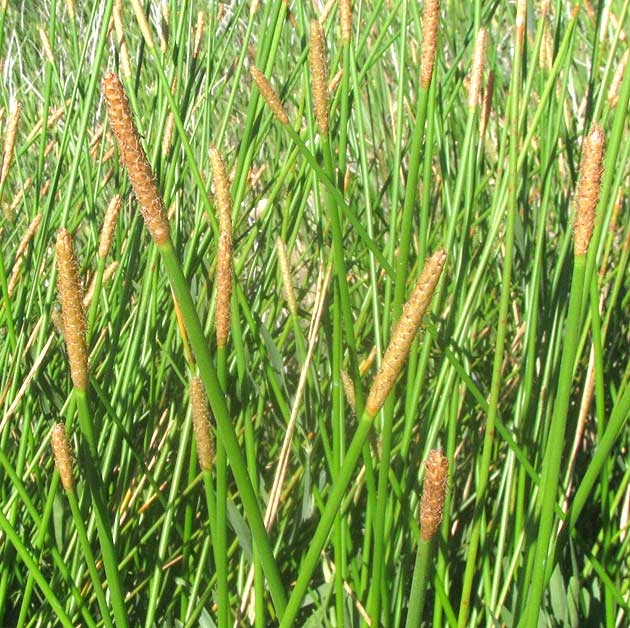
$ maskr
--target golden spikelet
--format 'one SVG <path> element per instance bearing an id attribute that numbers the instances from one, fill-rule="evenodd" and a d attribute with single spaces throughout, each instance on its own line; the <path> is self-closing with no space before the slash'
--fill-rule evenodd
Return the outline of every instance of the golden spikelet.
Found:
<path id="1" fill-rule="evenodd" d="M 228 179 L 224 162 L 220 153 L 214 145 L 210 147 L 210 158 L 213 175 L 219 226 L 219 241 L 217 257 L 216 282 L 217 286 L 217 297 L 215 321 L 217 346 L 222 348 L 226 345 L 230 329 L 231 319 L 230 301 L 232 289 L 232 209 Z"/>
<path id="2" fill-rule="evenodd" d="M 159 33 L 160 41 L 160 49 L 162 53 L 166 53 L 168 46 L 169 36 L 169 32 L 170 10 L 168 2 L 163 0 L 161 4 L 161 16 Z"/>
<path id="3" fill-rule="evenodd" d="M 112 14 L 117 41 L 118 41 L 120 57 L 120 65 L 123 76 L 128 80 L 131 76 L 131 63 L 125 38 L 122 17 L 122 0 L 115 0 Z"/>
<path id="4" fill-rule="evenodd" d="M 15 260 L 9 280 L 7 290 L 9 297 L 13 295 L 24 260 L 23 258 L 28 246 L 28 245 L 38 229 L 42 219 L 42 214 L 38 213 L 33 219 L 27 228 L 18 246 L 15 258 Z"/>
<path id="5" fill-rule="evenodd" d="M 157 188 L 157 184 L 141 144 L 139 136 L 133 121 L 127 98 L 119 78 L 114 73 L 107 73 L 102 82 L 102 89 L 105 97 L 110 124 L 116 138 L 121 162 L 127 171 L 133 188 L 137 197 L 145 223 L 154 241 L 159 245 L 169 242 L 169 226 L 166 218 L 162 199 Z"/>
<path id="6" fill-rule="evenodd" d="M 190 399 L 192 411 L 192 416 L 196 442 L 198 460 L 202 470 L 207 471 L 211 470 L 214 461 L 215 453 L 214 441 L 210 423 L 210 413 L 204 388 L 202 382 L 198 377 L 191 378 L 190 391 Z"/>
<path id="7" fill-rule="evenodd" d="M 493 71 L 489 71 L 483 95 L 482 102 L 480 120 L 480 131 L 479 135 L 481 139 L 485 135 L 491 111 L 495 75 Z"/>
<path id="8" fill-rule="evenodd" d="M 74 487 L 74 482 L 72 470 L 72 457 L 68 439 L 64 423 L 58 423 L 54 425 L 51 434 L 51 444 L 56 468 L 59 472 L 63 488 L 67 492 L 73 491 Z"/>
<path id="9" fill-rule="evenodd" d="M 349 375 L 346 371 L 342 370 L 341 373 L 341 377 L 342 383 L 347 400 L 352 410 L 353 414 L 357 415 L 356 414 L 356 401 L 353 381 L 352 380 Z"/>
<path id="10" fill-rule="evenodd" d="M 102 285 L 105 285 L 111 278 L 119 267 L 119 261 L 114 261 L 105 268 L 103 273 L 102 280 Z M 84 296 L 83 301 L 83 306 L 85 310 L 91 302 L 93 298 L 96 285 L 96 275 L 94 275 L 89 287 Z"/>
<path id="11" fill-rule="evenodd" d="M 421 60 L 421 85 L 424 90 L 428 89 L 430 85 L 434 67 L 437 45 L 437 38 L 439 19 L 439 0 L 425 0 L 423 12 L 422 33 Z"/>
<path id="12" fill-rule="evenodd" d="M 22 107 L 19 102 L 14 101 L 11 108 L 8 118 L 4 143 L 2 167 L 0 173 L 0 186 L 5 183 L 13 158 L 16 138 Z"/>
<path id="13" fill-rule="evenodd" d="M 351 0 L 339 0 L 338 4 L 340 28 L 342 41 L 345 44 L 349 44 L 351 39 L 352 31 L 352 11 Z"/>
<path id="14" fill-rule="evenodd" d="M 440 249 L 427 260 L 420 276 L 409 299 L 405 304 L 400 319 L 393 330 L 390 342 L 383 358 L 381 367 L 373 381 L 366 404 L 366 412 L 371 416 L 375 416 L 380 410 L 394 385 L 399 374 L 407 358 L 411 346 L 424 314 L 430 303 L 444 266 L 446 258 L 446 253 L 444 249 Z"/>
<path id="15" fill-rule="evenodd" d="M 599 199 L 603 154 L 605 143 L 605 138 L 602 128 L 595 122 L 589 134 L 585 139 L 582 154 L 582 160 L 576 200 L 576 206 L 574 222 L 574 255 L 579 256 L 586 255 L 594 227 L 595 214 Z"/>
<path id="16" fill-rule="evenodd" d="M 56 247 L 57 259 L 59 300 L 61 304 L 64 334 L 73 384 L 77 389 L 86 390 L 88 382 L 88 373 L 87 354 L 85 338 L 85 322 L 80 285 L 72 245 L 70 233 L 63 227 L 58 233 Z"/>
<path id="17" fill-rule="evenodd" d="M 100 235 L 98 254 L 100 259 L 105 259 L 109 253 L 119 213 L 122 206 L 122 201 L 120 196 L 116 194 L 111 199 L 106 211 Z"/>
<path id="18" fill-rule="evenodd" d="M 267 104 L 273 113 L 278 122 L 284 125 L 289 124 L 289 118 L 278 96 L 266 77 L 253 63 L 250 67 L 250 74 L 260 93 Z"/>
<path id="19" fill-rule="evenodd" d="M 47 59 L 51 64 L 51 65 L 55 65 L 55 60 L 50 43 L 48 36 L 44 29 L 40 27 L 39 29 L 39 34 L 41 43 L 44 54 Z"/>
<path id="20" fill-rule="evenodd" d="M 624 53 L 617 66 L 607 94 L 607 99 L 611 107 L 615 107 L 619 99 L 619 92 L 627 64 L 630 51 L 628 48 Z"/>
<path id="21" fill-rule="evenodd" d="M 204 31 L 205 27 L 205 15 L 203 11 L 199 11 L 197 15 L 195 30 L 193 50 L 193 57 L 195 60 L 198 56 L 203 38 Z"/>
<path id="22" fill-rule="evenodd" d="M 426 542 L 432 538 L 441 524 L 446 490 L 448 479 L 448 460 L 440 449 L 430 450 L 425 466 L 425 475 L 423 487 L 423 492 L 420 505 L 420 519 L 421 537 Z"/>
<path id="23" fill-rule="evenodd" d="M 298 308 L 295 293 L 293 288 L 291 271 L 285 241 L 279 236 L 276 241 L 278 258 L 285 296 L 289 310 L 292 315 L 297 317 L 298 313 Z"/>
<path id="24" fill-rule="evenodd" d="M 149 49 L 153 49 L 155 46 L 150 27 L 140 0 L 130 0 L 130 4 L 131 4 L 142 35 Z"/>
<path id="25" fill-rule="evenodd" d="M 478 32 L 474 49 L 473 54 L 470 77 L 468 101 L 468 106 L 471 110 L 476 107 L 478 103 L 481 89 L 483 74 L 483 70 L 485 59 L 485 53 L 487 38 L 487 32 L 484 28 L 480 28 Z"/>
<path id="26" fill-rule="evenodd" d="M 68 15 L 71 21 L 75 19 L 75 4 L 74 0 L 66 0 L 66 9 L 68 13 Z"/>
<path id="27" fill-rule="evenodd" d="M 327 75 L 325 59 L 325 53 L 324 32 L 322 27 L 318 20 L 312 20 L 310 26 L 310 52 L 309 57 L 311 76 L 311 82 L 315 114 L 316 121 L 320 135 L 327 136 L 329 129 L 329 113 L 327 85 Z"/>

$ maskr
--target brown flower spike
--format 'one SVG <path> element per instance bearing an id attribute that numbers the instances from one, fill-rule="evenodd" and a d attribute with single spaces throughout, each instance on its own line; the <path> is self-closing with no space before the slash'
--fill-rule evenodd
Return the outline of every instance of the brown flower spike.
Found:
<path id="1" fill-rule="evenodd" d="M 487 32 L 484 28 L 480 28 L 478 32 L 474 49 L 471 67 L 468 103 L 469 109 L 474 109 L 477 105 L 481 91 L 481 87 L 483 75 L 483 70 L 485 58 L 485 53 L 487 38 Z"/>
<path id="2" fill-rule="evenodd" d="M 110 124 L 114 133 L 119 150 L 120 160 L 127 171 L 133 188 L 136 194 L 145 223 L 154 241 L 159 245 L 164 244 L 169 241 L 169 226 L 165 216 L 165 212 L 162 199 L 157 189 L 157 185 L 134 123 L 127 98 L 118 76 L 112 73 L 107 73 L 102 82 L 102 90 L 105 97 Z"/>
<path id="3" fill-rule="evenodd" d="M 56 246 L 58 277 L 58 292 L 61 305 L 64 335 L 65 339 L 73 384 L 77 389 L 86 390 L 88 383 L 88 371 L 87 354 L 85 338 L 85 321 L 80 284 L 77 271 L 77 267 L 72 248 L 72 241 L 70 233 L 63 227 L 58 233 Z"/>
<path id="4" fill-rule="evenodd" d="M 325 58 L 325 51 L 324 32 L 322 27 L 318 20 L 312 20 L 310 27 L 310 51 L 309 58 L 311 75 L 311 79 L 315 116 L 320 135 L 327 137 L 329 129 L 329 110 L 327 84 L 327 74 Z"/>
<path id="5" fill-rule="evenodd" d="M 252 78 L 263 98 L 273 113 L 278 122 L 284 125 L 289 124 L 289 118 L 278 96 L 266 77 L 253 63 L 250 67 L 250 73 Z"/>
<path id="6" fill-rule="evenodd" d="M 228 179 L 223 159 L 215 146 L 210 147 L 210 158 L 214 182 L 216 206 L 218 211 L 219 233 L 219 240 L 217 258 L 216 280 L 217 284 L 217 297 L 215 321 L 217 346 L 222 348 L 227 343 L 230 327 L 231 314 L 230 305 L 232 286 L 232 207 Z"/>
<path id="7" fill-rule="evenodd" d="M 106 211 L 100 235 L 98 254 L 100 259 L 105 259 L 109 253 L 119 213 L 122 206 L 122 201 L 120 196 L 116 194 L 111 199 Z"/>
<path id="8" fill-rule="evenodd" d="M 396 380 L 407 358 L 412 343 L 426 310 L 430 303 L 444 266 L 446 258 L 446 253 L 444 249 L 439 249 L 426 262 L 421 274 L 409 299 L 404 306 L 402 314 L 393 332 L 380 369 L 373 381 L 366 404 L 366 411 L 370 416 L 374 416 L 380 411 Z"/>
<path id="9" fill-rule="evenodd" d="M 72 459 L 71 452 L 65 427 L 63 423 L 57 423 L 53 428 L 51 434 L 51 444 L 56 468 L 59 472 L 63 488 L 67 492 L 71 492 L 74 488 L 74 482 L 72 470 Z"/>
<path id="10" fill-rule="evenodd" d="M 589 134 L 585 139 L 582 154 L 582 161 L 576 201 L 576 206 L 574 224 L 574 255 L 579 256 L 586 255 L 593 231 L 596 211 L 599 198 L 602 169 L 603 152 L 605 145 L 605 138 L 602 128 L 595 122 Z"/>
<path id="11" fill-rule="evenodd" d="M 421 537 L 425 542 L 430 540 L 439 528 L 442 520 L 445 495 L 448 478 L 448 460 L 440 450 L 430 450 L 426 463 L 423 491 L 420 506 L 420 519 Z"/>
<path id="12" fill-rule="evenodd" d="M 352 11 L 351 0 L 339 0 L 338 4 L 340 27 L 342 40 L 344 44 L 350 43 L 352 32 Z"/>
<path id="13" fill-rule="evenodd" d="M 421 61 L 421 85 L 424 90 L 428 89 L 430 85 L 436 56 L 438 25 L 439 21 L 439 0 L 425 0 L 423 13 L 422 30 Z"/>
<path id="14" fill-rule="evenodd" d="M 200 466 L 202 470 L 206 471 L 211 469 L 214 461 L 215 453 L 214 442 L 210 424 L 210 414 L 207 400 L 203 385 L 201 381 L 197 376 L 191 379 L 190 390 L 190 399 L 192 411 L 192 417 L 197 449 L 197 454 Z"/>

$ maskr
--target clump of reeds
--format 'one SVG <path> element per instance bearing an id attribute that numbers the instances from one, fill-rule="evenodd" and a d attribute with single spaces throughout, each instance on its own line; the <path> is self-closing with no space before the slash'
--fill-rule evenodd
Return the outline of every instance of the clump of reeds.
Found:
<path id="1" fill-rule="evenodd" d="M 297 300 L 295 294 L 292 281 L 291 272 L 286 245 L 284 241 L 281 237 L 277 237 L 276 243 L 279 266 L 283 284 L 284 292 L 288 307 L 290 312 L 293 316 L 297 316 L 298 312 Z"/>
<path id="2" fill-rule="evenodd" d="M 13 158 L 16 138 L 22 107 L 18 101 L 13 101 L 11 109 L 7 121 L 6 133 L 4 142 L 2 167 L 0 171 L 0 186 L 4 184 L 8 175 Z"/>
<path id="3" fill-rule="evenodd" d="M 468 103 L 469 108 L 472 109 L 476 107 L 480 97 L 483 74 L 483 70 L 485 59 L 485 52 L 487 40 L 487 32 L 484 28 L 480 28 L 478 32 L 473 53 L 470 76 Z"/>
<path id="4" fill-rule="evenodd" d="M 289 124 L 289 118 L 278 96 L 268 80 L 265 76 L 253 63 L 250 67 L 250 74 L 260 93 L 274 115 L 277 121 L 284 125 Z"/>
<path id="5" fill-rule="evenodd" d="M 421 536 L 424 541 L 429 541 L 434 535 L 441 524 L 448 477 L 448 460 L 440 449 L 430 450 L 425 466 L 425 475 L 423 487 L 423 492 L 420 504 L 420 520 Z"/>
<path id="6" fill-rule="evenodd" d="M 419 327 L 425 312 L 429 305 L 442 272 L 446 258 L 446 253 L 445 249 L 440 249 L 427 260 L 420 276 L 409 299 L 405 304 L 400 319 L 393 330 L 390 342 L 383 359 L 381 367 L 373 381 L 366 404 L 366 412 L 374 417 L 382 407 L 394 384 L 407 358 L 412 342 Z"/>
<path id="7" fill-rule="evenodd" d="M 103 224 L 100 235 L 98 254 L 100 259 L 105 259 L 109 253 L 119 213 L 122 206 L 122 201 L 120 195 L 116 194 L 112 198 L 105 213 Z"/>
<path id="8" fill-rule="evenodd" d="M 421 85 L 424 90 L 428 89 L 430 85 L 434 67 L 437 47 L 437 40 L 439 17 L 439 0 L 425 0 L 423 13 L 422 32 L 421 61 Z"/>
<path id="9" fill-rule="evenodd" d="M 105 97 L 110 124 L 114 133 L 118 147 L 121 162 L 127 171 L 133 188 L 138 199 L 143 217 L 147 227 L 154 241 L 159 245 L 168 242 L 170 238 L 168 222 L 166 218 L 163 202 L 157 188 L 157 184 L 146 156 L 133 120 L 128 101 L 122 85 L 117 75 L 108 72 L 102 80 L 102 89 Z"/>
<path id="10" fill-rule="evenodd" d="M 58 278 L 58 292 L 62 313 L 63 329 L 67 350 L 73 384 L 77 389 L 86 390 L 88 382 L 88 367 L 86 343 L 85 337 L 86 329 L 81 290 L 70 233 L 63 227 L 58 233 L 56 247 Z"/>
<path id="11" fill-rule="evenodd" d="M 217 297 L 215 321 L 217 346 L 222 348 L 227 343 L 230 327 L 231 316 L 230 303 L 232 288 L 232 206 L 228 178 L 223 158 L 215 146 L 210 147 L 210 158 L 213 176 L 219 227 L 219 241 L 217 257 L 216 279 L 217 289 Z"/>
<path id="12" fill-rule="evenodd" d="M 64 423 L 58 423 L 54 425 L 51 434 L 51 445 L 53 452 L 55 465 L 60 475 L 62 486 L 66 492 L 71 492 L 74 488 L 74 480 L 72 470 L 72 457 L 67 434 Z"/>
<path id="13" fill-rule="evenodd" d="M 328 135 L 329 127 L 329 109 L 327 85 L 327 74 L 325 58 L 325 47 L 324 32 L 322 27 L 318 20 L 312 20 L 310 26 L 310 50 L 309 59 L 311 75 L 311 81 L 316 122 L 320 134 L 325 137 Z"/>
<path id="14" fill-rule="evenodd" d="M 602 128 L 595 122 L 585 141 L 582 151 L 582 160 L 576 200 L 576 206 L 574 222 L 574 252 L 576 256 L 586 255 L 593 231 L 596 211 L 599 198 L 602 169 L 603 152 L 605 145 L 605 138 Z"/>
<path id="15" fill-rule="evenodd" d="M 190 391 L 190 397 L 198 460 L 202 470 L 207 471 L 211 469 L 214 461 L 215 453 L 214 441 L 210 421 L 210 413 L 206 396 L 202 381 L 197 377 L 191 378 Z"/>

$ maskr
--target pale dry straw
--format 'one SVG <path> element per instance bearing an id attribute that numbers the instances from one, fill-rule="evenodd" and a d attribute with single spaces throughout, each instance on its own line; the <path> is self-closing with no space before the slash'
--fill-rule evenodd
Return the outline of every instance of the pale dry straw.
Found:
<path id="1" fill-rule="evenodd" d="M 425 0 L 423 13 L 422 32 L 421 61 L 421 85 L 424 90 L 428 89 L 430 85 L 434 67 L 436 54 L 439 19 L 439 0 Z"/>
<path id="2" fill-rule="evenodd" d="M 197 451 L 198 460 L 202 470 L 207 471 L 211 470 L 214 461 L 215 453 L 214 441 L 210 421 L 210 413 L 204 388 L 200 378 L 195 377 L 191 379 L 190 390 L 190 398 Z"/>
<path id="3" fill-rule="evenodd" d="M 325 58 L 325 49 L 324 32 L 322 27 L 318 20 L 312 20 L 310 26 L 310 52 L 309 57 L 311 76 L 311 84 L 312 88 L 315 117 L 319 132 L 324 137 L 328 135 L 329 127 L 329 109 L 327 85 L 327 74 Z"/>
<path id="4" fill-rule="evenodd" d="M 210 147 L 210 158 L 213 176 L 219 227 L 219 240 L 217 258 L 216 280 L 217 288 L 217 297 L 215 321 L 217 346 L 222 347 L 226 345 L 229 334 L 231 318 L 230 302 L 232 286 L 232 207 L 228 179 L 224 162 L 220 153 L 214 145 Z"/>
<path id="5" fill-rule="evenodd" d="M 253 63 L 250 67 L 250 73 L 254 82 L 263 98 L 271 110 L 278 122 L 284 125 L 289 124 L 289 118 L 278 96 L 268 80 L 265 76 Z"/>
<path id="6" fill-rule="evenodd" d="M 56 468 L 59 472 L 63 488 L 67 492 L 73 491 L 74 487 L 74 482 L 72 468 L 72 457 L 68 439 L 64 423 L 57 423 L 53 428 L 51 434 L 51 444 Z"/>
<path id="7" fill-rule="evenodd" d="M 442 520 L 444 503 L 448 478 L 448 460 L 441 450 L 436 449 L 430 451 L 425 465 L 425 476 L 423 486 L 423 492 L 420 505 L 420 519 L 421 537 L 425 542 L 430 540 L 438 530 Z"/>
<path id="8" fill-rule="evenodd" d="M 63 227 L 58 233 L 56 246 L 58 277 L 58 293 L 62 312 L 63 328 L 73 384 L 77 389 L 86 390 L 88 383 L 88 372 L 87 353 L 85 337 L 85 320 L 82 302 L 82 295 L 70 233 Z"/>
<path id="9" fill-rule="evenodd" d="M 420 276 L 409 299 L 405 304 L 400 319 L 396 325 L 393 332 L 379 371 L 373 381 L 366 404 L 366 412 L 371 416 L 375 416 L 382 407 L 406 361 L 410 348 L 423 317 L 430 303 L 444 266 L 446 258 L 446 253 L 444 249 L 440 249 L 427 260 Z"/>
<path id="10" fill-rule="evenodd" d="M 599 198 L 605 137 L 602 128 L 595 122 L 592 128 L 585 140 L 582 152 L 582 160 L 576 200 L 576 206 L 574 222 L 574 252 L 576 256 L 586 255 L 593 231 L 596 211 Z"/>
<path id="11" fill-rule="evenodd" d="M 158 190 L 156 181 L 141 144 L 139 135 L 134 124 L 127 98 L 118 76 L 109 72 L 102 80 L 102 89 L 105 97 L 110 124 L 114 133 L 118 146 L 121 162 L 127 171 L 133 188 L 136 194 L 145 223 L 154 241 L 159 245 L 168 242 L 170 238 L 168 222 L 166 218 L 163 202 Z"/>

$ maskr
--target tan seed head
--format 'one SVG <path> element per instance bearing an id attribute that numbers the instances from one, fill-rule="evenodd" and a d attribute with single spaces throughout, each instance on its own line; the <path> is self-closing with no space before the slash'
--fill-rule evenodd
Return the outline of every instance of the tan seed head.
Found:
<path id="1" fill-rule="evenodd" d="M 352 11 L 351 0 L 339 0 L 338 4 L 339 12 L 339 18 L 342 41 L 345 44 L 350 43 L 352 32 Z"/>
<path id="2" fill-rule="evenodd" d="M 278 96 L 266 77 L 253 63 L 250 67 L 250 73 L 254 82 L 263 98 L 273 113 L 278 122 L 284 125 L 289 124 L 289 118 Z"/>
<path id="3" fill-rule="evenodd" d="M 69 232 L 64 228 L 58 231 L 56 250 L 56 254 L 58 274 L 58 291 L 62 312 L 63 328 L 73 384 L 77 389 L 86 390 L 88 382 L 88 371 L 87 354 L 85 338 L 85 322 L 81 291 L 77 268 L 72 246 L 72 239 Z"/>
<path id="4" fill-rule="evenodd" d="M 191 379 L 190 390 L 190 398 L 192 411 L 193 425 L 194 429 L 199 463 L 202 470 L 207 471 L 211 469 L 214 461 L 215 453 L 214 440 L 210 423 L 210 413 L 204 388 L 202 382 L 197 376 Z"/>
<path id="5" fill-rule="evenodd" d="M 607 99 L 611 107 L 615 107 L 619 99 L 619 92 L 628 60 L 630 49 L 626 49 L 618 64 L 611 82 L 607 96 Z"/>
<path id="6" fill-rule="evenodd" d="M 574 222 L 574 255 L 579 256 L 586 255 L 593 231 L 596 211 L 599 198 L 605 137 L 602 128 L 595 122 L 589 134 L 585 139 L 582 154 L 582 160 L 576 202 L 576 206 Z"/>
<path id="7" fill-rule="evenodd" d="M 137 197 L 145 223 L 153 239 L 158 245 L 166 243 L 170 239 L 168 222 L 166 218 L 162 199 L 157 188 L 157 184 L 146 156 L 133 120 L 127 98 L 119 78 L 114 73 L 107 73 L 102 82 L 102 90 L 105 97 L 110 124 L 114 133 L 118 145 L 121 162 L 127 171 L 133 188 Z"/>
<path id="8" fill-rule="evenodd" d="M 8 175 L 13 158 L 16 138 L 22 107 L 20 103 L 15 100 L 8 117 L 4 143 L 2 167 L 0 173 L 0 185 L 4 184 Z"/>
<path id="9" fill-rule="evenodd" d="M 439 0 L 425 0 L 423 13 L 422 32 L 421 63 L 421 85 L 424 90 L 428 89 L 430 85 L 434 67 L 437 45 L 437 38 L 439 19 Z"/>
<path id="10" fill-rule="evenodd" d="M 472 61 L 470 77 L 468 103 L 469 108 L 472 109 L 476 107 L 479 100 L 483 75 L 483 70 L 485 59 L 485 52 L 487 40 L 487 32 L 484 28 L 480 28 L 477 35 Z"/>
<path id="11" fill-rule="evenodd" d="M 98 255 L 102 259 L 106 258 L 110 250 L 114 234 L 119 213 L 122 206 L 122 201 L 120 196 L 116 194 L 111 199 L 106 211 L 100 235 Z"/>
<path id="12" fill-rule="evenodd" d="M 448 460 L 441 451 L 436 449 L 429 452 L 425 467 L 425 475 L 423 487 L 423 492 L 420 505 L 420 520 L 421 536 L 424 541 L 429 541 L 437 531 L 442 521 L 444 503 L 448 477 Z"/>
<path id="13" fill-rule="evenodd" d="M 322 27 L 318 20 L 312 20 L 310 27 L 310 51 L 309 58 L 311 75 L 311 79 L 315 116 L 320 135 L 327 137 L 329 129 L 329 113 L 327 83 L 327 73 L 325 59 L 325 51 L 324 32 Z"/>
<path id="14" fill-rule="evenodd" d="M 74 482 L 72 470 L 72 457 L 68 439 L 64 423 L 57 423 L 53 428 L 51 434 L 51 444 L 56 468 L 59 472 L 63 488 L 67 492 L 71 492 L 74 488 Z"/>
<path id="15" fill-rule="evenodd" d="M 394 385 L 407 358 L 410 348 L 425 312 L 430 303 L 444 266 L 446 258 L 446 253 L 444 249 L 440 249 L 427 260 L 420 276 L 409 299 L 405 304 L 400 318 L 393 331 L 389 345 L 384 355 L 381 367 L 373 381 L 366 404 L 366 412 L 371 416 L 375 416 L 380 410 Z"/>

